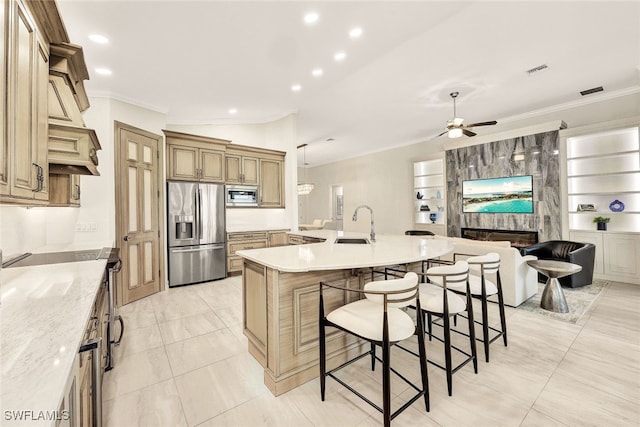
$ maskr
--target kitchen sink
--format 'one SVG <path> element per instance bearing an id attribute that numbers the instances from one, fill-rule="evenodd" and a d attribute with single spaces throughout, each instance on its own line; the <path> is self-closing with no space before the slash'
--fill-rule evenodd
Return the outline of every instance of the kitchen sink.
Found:
<path id="1" fill-rule="evenodd" d="M 348 238 L 340 237 L 336 239 L 334 243 L 349 244 L 369 244 L 369 240 L 365 238 Z"/>

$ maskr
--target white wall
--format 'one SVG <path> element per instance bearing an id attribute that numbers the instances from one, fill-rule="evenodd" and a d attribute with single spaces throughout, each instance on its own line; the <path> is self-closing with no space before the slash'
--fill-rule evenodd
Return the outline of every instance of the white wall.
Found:
<path id="1" fill-rule="evenodd" d="M 357 223 L 352 222 L 351 217 L 356 207 L 361 204 L 366 204 L 372 207 L 375 215 L 376 231 L 380 233 L 401 234 L 406 230 L 414 228 L 412 213 L 413 187 L 412 162 L 444 154 L 444 147 L 450 140 L 445 137 L 436 139 L 312 168 L 307 169 L 307 181 L 315 183 L 315 188 L 306 200 L 306 217 L 301 210 L 301 223 L 307 223 L 316 218 L 330 218 L 330 190 L 332 185 L 343 185 L 345 209 L 344 231 L 369 232 L 369 217 L 367 211 L 359 214 Z M 575 127 L 640 115 L 640 92 L 595 103 L 558 109 L 552 112 L 536 112 L 509 120 L 491 129 L 497 133 L 512 129 L 516 129 L 556 120 L 564 120 L 569 127 Z"/>

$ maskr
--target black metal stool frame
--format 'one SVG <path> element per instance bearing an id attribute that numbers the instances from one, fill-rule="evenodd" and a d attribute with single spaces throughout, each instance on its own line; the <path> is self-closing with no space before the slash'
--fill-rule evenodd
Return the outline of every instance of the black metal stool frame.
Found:
<path id="1" fill-rule="evenodd" d="M 421 371 L 422 389 L 419 388 L 396 370 L 390 366 L 390 347 L 398 343 L 389 341 L 389 330 L 387 308 L 389 295 L 411 292 L 407 289 L 395 291 L 368 291 L 333 285 L 320 281 L 319 308 L 320 372 L 321 400 L 325 401 L 326 377 L 329 376 L 367 403 L 383 414 L 385 427 L 389 427 L 393 419 L 421 397 L 424 397 L 426 411 L 430 412 L 430 404 L 428 383 L 427 360 L 424 336 L 424 321 L 418 317 L 415 333 L 418 337 L 419 354 L 406 350 L 419 357 Z M 323 286 L 345 291 L 356 292 L 362 294 L 382 295 L 384 300 L 383 305 L 383 338 L 381 342 L 368 339 L 343 328 L 327 320 L 324 311 Z M 334 373 L 368 355 L 372 357 L 372 370 L 375 370 L 375 359 L 379 360 L 383 366 L 383 408 L 380 407 L 343 381 L 334 375 Z M 357 356 L 329 371 L 326 370 L 326 336 L 325 329 L 328 325 L 355 336 L 370 343 L 371 349 L 367 352 Z M 391 411 L 391 386 L 390 375 L 391 371 L 418 392 L 402 406 L 393 413 Z M 414 287 L 415 292 L 410 297 L 399 299 L 392 299 L 392 302 L 402 302 L 416 298 L 416 306 L 420 307 L 418 287 L 418 282 Z M 376 346 L 380 346 L 382 350 L 382 359 L 375 354 Z"/>

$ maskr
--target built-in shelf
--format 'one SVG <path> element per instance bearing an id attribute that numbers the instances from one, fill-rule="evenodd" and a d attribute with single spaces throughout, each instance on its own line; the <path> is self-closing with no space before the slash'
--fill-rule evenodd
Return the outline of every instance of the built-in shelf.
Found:
<path id="1" fill-rule="evenodd" d="M 573 130 L 567 129 L 563 138 L 566 152 L 566 180 L 567 228 L 574 231 L 578 230 L 591 231 L 597 229 L 592 219 L 597 216 L 609 217 L 608 230 L 619 232 L 640 232 L 640 129 L 636 120 L 624 121 L 609 125 L 593 126 Z M 624 210 L 620 212 L 610 210 L 610 204 L 617 200 L 624 204 Z M 595 211 L 578 211 L 578 205 L 594 205 Z"/>
<path id="2" fill-rule="evenodd" d="M 441 233 L 446 223 L 446 193 L 444 167 L 444 158 L 440 157 L 422 161 L 414 162 L 413 204 L 414 222 L 416 225 L 430 226 L 436 226 L 437 230 L 432 231 Z"/>

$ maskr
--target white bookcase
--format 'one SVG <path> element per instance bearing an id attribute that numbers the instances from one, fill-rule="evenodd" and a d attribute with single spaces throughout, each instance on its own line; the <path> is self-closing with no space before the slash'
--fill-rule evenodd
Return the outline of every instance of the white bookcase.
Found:
<path id="1" fill-rule="evenodd" d="M 640 284 L 640 117 L 578 128 L 562 130 L 560 134 L 565 167 L 563 172 L 565 185 L 563 199 L 566 216 L 563 220 L 563 236 L 569 240 L 594 243 L 596 247 L 596 258 L 595 275 L 600 278 Z M 592 219 L 597 216 L 610 218 L 606 231 L 597 231 Z M 584 210 L 586 206 L 593 206 L 594 211 Z"/>
<path id="2" fill-rule="evenodd" d="M 418 229 L 427 229 L 437 234 L 446 235 L 446 194 L 444 158 L 442 156 L 421 161 L 414 162 L 413 166 L 414 172 L 413 195 L 412 199 L 413 201 L 414 223 Z"/>

